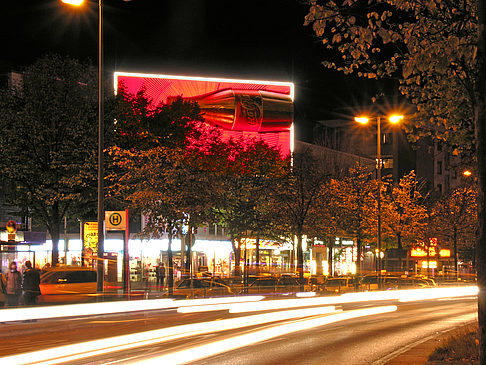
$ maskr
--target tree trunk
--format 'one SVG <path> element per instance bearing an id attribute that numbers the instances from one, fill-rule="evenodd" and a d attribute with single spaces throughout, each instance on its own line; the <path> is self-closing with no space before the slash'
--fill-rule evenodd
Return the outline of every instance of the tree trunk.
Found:
<path id="1" fill-rule="evenodd" d="M 401 274 L 402 270 L 402 246 L 401 235 L 399 232 L 397 235 L 398 259 L 398 270 Z"/>
<path id="2" fill-rule="evenodd" d="M 454 259 L 454 266 L 456 278 L 457 281 L 458 277 L 458 262 L 457 243 L 457 228 L 454 228 L 453 237 L 453 241 Z"/>
<path id="3" fill-rule="evenodd" d="M 359 288 L 359 282 L 361 275 L 361 258 L 362 244 L 362 240 L 361 233 L 359 230 L 357 237 L 357 251 L 356 270 L 356 274 L 357 280 L 355 280 L 355 288 L 357 292 Z"/>
<path id="4" fill-rule="evenodd" d="M 187 239 L 187 249 L 186 253 L 185 270 L 186 275 L 191 275 L 192 255 L 192 249 L 194 242 L 193 226 L 189 226 L 188 231 L 188 233 L 186 237 Z"/>
<path id="5" fill-rule="evenodd" d="M 171 226 L 168 233 L 168 248 L 167 252 L 168 256 L 168 275 L 167 279 L 168 289 L 168 293 L 169 297 L 172 297 L 173 295 L 174 280 L 173 273 L 174 273 L 173 266 L 172 242 L 173 239 L 172 228 Z"/>
<path id="6" fill-rule="evenodd" d="M 241 254 L 241 243 L 239 239 L 235 239 L 235 236 L 231 238 L 233 248 L 235 264 L 234 269 L 234 275 L 237 276 L 241 276 L 241 268 L 240 264 Z"/>
<path id="7" fill-rule="evenodd" d="M 480 65 L 478 79 L 478 93 L 475 108 L 475 133 L 478 173 L 479 192 L 478 211 L 478 238 L 476 246 L 477 264 L 477 271 L 479 291 L 478 296 L 478 315 L 480 346 L 480 364 L 486 364 L 486 221 L 486 208 L 485 204 L 486 186 L 486 90 L 486 0 L 478 0 L 479 31 L 478 50 L 478 58 Z"/>
<path id="8" fill-rule="evenodd" d="M 361 276 L 361 257 L 362 245 L 362 241 L 361 232 L 358 232 L 357 239 L 357 253 L 356 270 L 356 274 L 358 277 Z"/>
<path id="9" fill-rule="evenodd" d="M 303 276 L 304 272 L 303 257 L 302 237 L 302 233 L 299 233 L 297 237 L 297 269 L 299 277 L 299 281 L 301 286 L 301 291 L 304 291 L 303 284 Z"/>
<path id="10" fill-rule="evenodd" d="M 52 267 L 57 266 L 59 262 L 59 251 L 60 225 L 61 217 L 59 217 L 59 207 L 58 202 L 54 202 L 52 209 L 52 222 L 50 225 L 50 232 L 52 244 Z"/>
<path id="11" fill-rule="evenodd" d="M 260 270 L 260 238 L 257 234 L 256 241 L 256 245 L 255 256 L 256 254 L 255 263 L 255 270 L 257 275 L 259 274 Z"/>
<path id="12" fill-rule="evenodd" d="M 328 255 L 328 266 L 329 276 L 333 277 L 333 253 L 334 241 L 335 237 L 331 236 L 329 236 L 329 242 L 328 246 L 329 250 Z"/>

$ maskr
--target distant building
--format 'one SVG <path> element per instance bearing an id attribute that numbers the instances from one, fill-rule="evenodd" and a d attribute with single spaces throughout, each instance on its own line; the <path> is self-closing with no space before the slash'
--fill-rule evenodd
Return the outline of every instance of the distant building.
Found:
<path id="1" fill-rule="evenodd" d="M 377 155 L 377 132 L 376 123 L 371 122 L 367 125 L 360 125 L 353 121 L 341 119 L 327 120 L 317 121 L 313 131 L 313 136 L 314 144 L 360 157 L 364 159 L 376 161 Z M 393 126 L 383 120 L 381 123 L 381 156 L 383 163 L 383 176 L 391 175 L 396 182 L 404 174 L 416 169 L 415 159 L 416 153 L 408 142 L 404 133 L 399 126 Z"/>

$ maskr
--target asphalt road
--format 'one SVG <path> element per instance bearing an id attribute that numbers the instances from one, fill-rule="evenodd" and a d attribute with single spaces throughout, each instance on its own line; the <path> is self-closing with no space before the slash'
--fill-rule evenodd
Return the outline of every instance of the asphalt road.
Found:
<path id="1" fill-rule="evenodd" d="M 141 363 L 167 364 L 187 361 L 200 364 L 383 364 L 404 349 L 454 327 L 476 319 L 477 304 L 474 298 L 459 299 L 440 299 L 406 303 L 390 301 L 336 305 L 336 309 L 341 309 L 343 314 L 356 313 L 378 307 L 396 305 L 398 309 L 388 312 L 341 320 L 331 324 L 333 318 L 340 317 L 341 313 L 299 315 L 294 318 L 285 315 L 281 318 L 243 325 L 238 328 L 233 327 L 204 330 L 200 333 L 192 329 L 182 338 L 175 338 L 165 335 L 149 344 L 110 350 L 98 355 L 76 359 L 58 360 L 72 364 Z M 231 314 L 226 310 L 190 313 L 179 313 L 171 309 L 124 314 L 102 315 L 79 318 L 40 320 L 36 322 L 3 324 L 0 334 L 0 353 L 4 356 L 45 349 L 76 343 L 164 328 L 169 330 L 173 327 L 203 322 L 218 325 L 232 318 L 247 320 L 251 316 L 280 312 L 276 311 L 236 314 Z M 331 323 L 317 324 L 313 322 L 331 319 Z M 32 363 L 36 363 L 36 359 L 32 357 Z M 0 364 L 8 363 L 0 359 Z M 308 323 L 312 328 L 306 329 Z"/>

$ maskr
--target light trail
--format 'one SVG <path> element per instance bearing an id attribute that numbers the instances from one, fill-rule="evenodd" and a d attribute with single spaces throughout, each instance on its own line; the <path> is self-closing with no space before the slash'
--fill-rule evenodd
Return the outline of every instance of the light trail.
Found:
<path id="1" fill-rule="evenodd" d="M 323 305 L 334 305 L 366 302 L 387 301 L 393 301 L 406 302 L 441 298 L 446 300 L 449 298 L 455 298 L 476 295 L 479 290 L 475 285 L 470 287 L 458 287 L 444 288 L 422 289 L 396 290 L 369 292 L 346 293 L 340 296 L 326 297 L 318 297 L 291 299 L 282 299 L 243 303 L 232 303 L 189 306 L 180 307 L 176 310 L 180 313 L 189 313 L 227 310 L 231 313 L 243 313 L 263 311 Z"/>
<path id="2" fill-rule="evenodd" d="M 163 299 L 156 299 L 94 303 L 76 304 L 53 306 L 18 308 L 9 308 L 0 310 L 0 322 L 7 322 L 37 319 L 46 319 L 66 317 L 76 317 L 94 315 L 98 315 L 122 313 L 175 308 L 187 306 L 199 306 L 221 304 L 253 302 L 263 300 L 264 296 L 241 296 L 239 297 L 228 297 L 201 299 L 185 300 Z"/>
<path id="3" fill-rule="evenodd" d="M 119 351 L 128 350 L 144 346 L 162 343 L 178 339 L 222 331 L 259 325 L 278 321 L 322 315 L 326 315 L 337 312 L 334 307 L 319 307 L 268 313 L 221 320 L 217 320 L 176 326 L 126 335 L 62 346 L 39 351 L 31 352 L 0 358 L 0 364 L 5 365 L 39 364 L 46 365 L 78 360 Z"/>
<path id="4" fill-rule="evenodd" d="M 405 302 L 425 300 L 435 299 L 452 298 L 474 296 L 478 294 L 479 290 L 477 286 L 470 286 L 466 287 L 451 287 L 443 288 L 423 289 L 419 289 L 415 291 L 409 291 L 401 295 L 399 299 L 400 302 Z"/>
<path id="5" fill-rule="evenodd" d="M 232 337 L 222 340 L 203 345 L 195 346 L 179 351 L 145 360 L 137 360 L 137 364 L 181 364 L 202 359 L 233 350 L 285 335 L 318 327 L 350 319 L 373 315 L 393 312 L 397 310 L 397 306 L 388 306 L 360 309 L 322 317 L 307 319 L 281 325 L 276 325 L 270 328 L 251 332 L 246 334 Z"/>
<path id="6" fill-rule="evenodd" d="M 286 299 L 267 301 L 262 301 L 264 296 L 242 296 L 186 300 L 156 299 L 77 304 L 54 306 L 0 309 L 0 322 L 8 322 L 37 319 L 43 319 L 124 313 L 153 310 L 179 308 L 183 313 L 217 310 L 229 310 L 233 313 L 239 313 L 292 307 L 292 305 L 278 304 L 279 302 L 301 300 L 298 306 L 329 305 L 372 301 L 393 300 L 404 302 L 444 298 L 452 298 L 478 295 L 478 286 L 401 290 L 349 293 L 336 297 L 316 297 L 296 299 Z M 306 305 L 305 300 L 312 301 Z M 248 303 L 243 306 L 237 303 Z M 310 304 L 314 299 L 316 304 Z M 181 309 L 185 307 L 189 309 Z"/>

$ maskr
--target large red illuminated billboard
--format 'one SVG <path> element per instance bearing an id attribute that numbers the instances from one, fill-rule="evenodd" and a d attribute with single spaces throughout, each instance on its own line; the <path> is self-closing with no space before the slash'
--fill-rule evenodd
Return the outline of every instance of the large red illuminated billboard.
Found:
<path id="1" fill-rule="evenodd" d="M 155 105 L 170 103 L 172 98 L 181 96 L 185 99 L 197 101 L 203 114 L 205 121 L 220 128 L 224 138 L 254 138 L 263 140 L 272 147 L 278 147 L 283 155 L 288 155 L 293 149 L 293 107 L 294 83 L 195 77 L 115 72 L 115 88 L 123 84 L 128 92 L 134 94 L 144 88 L 148 97 L 153 100 Z"/>

